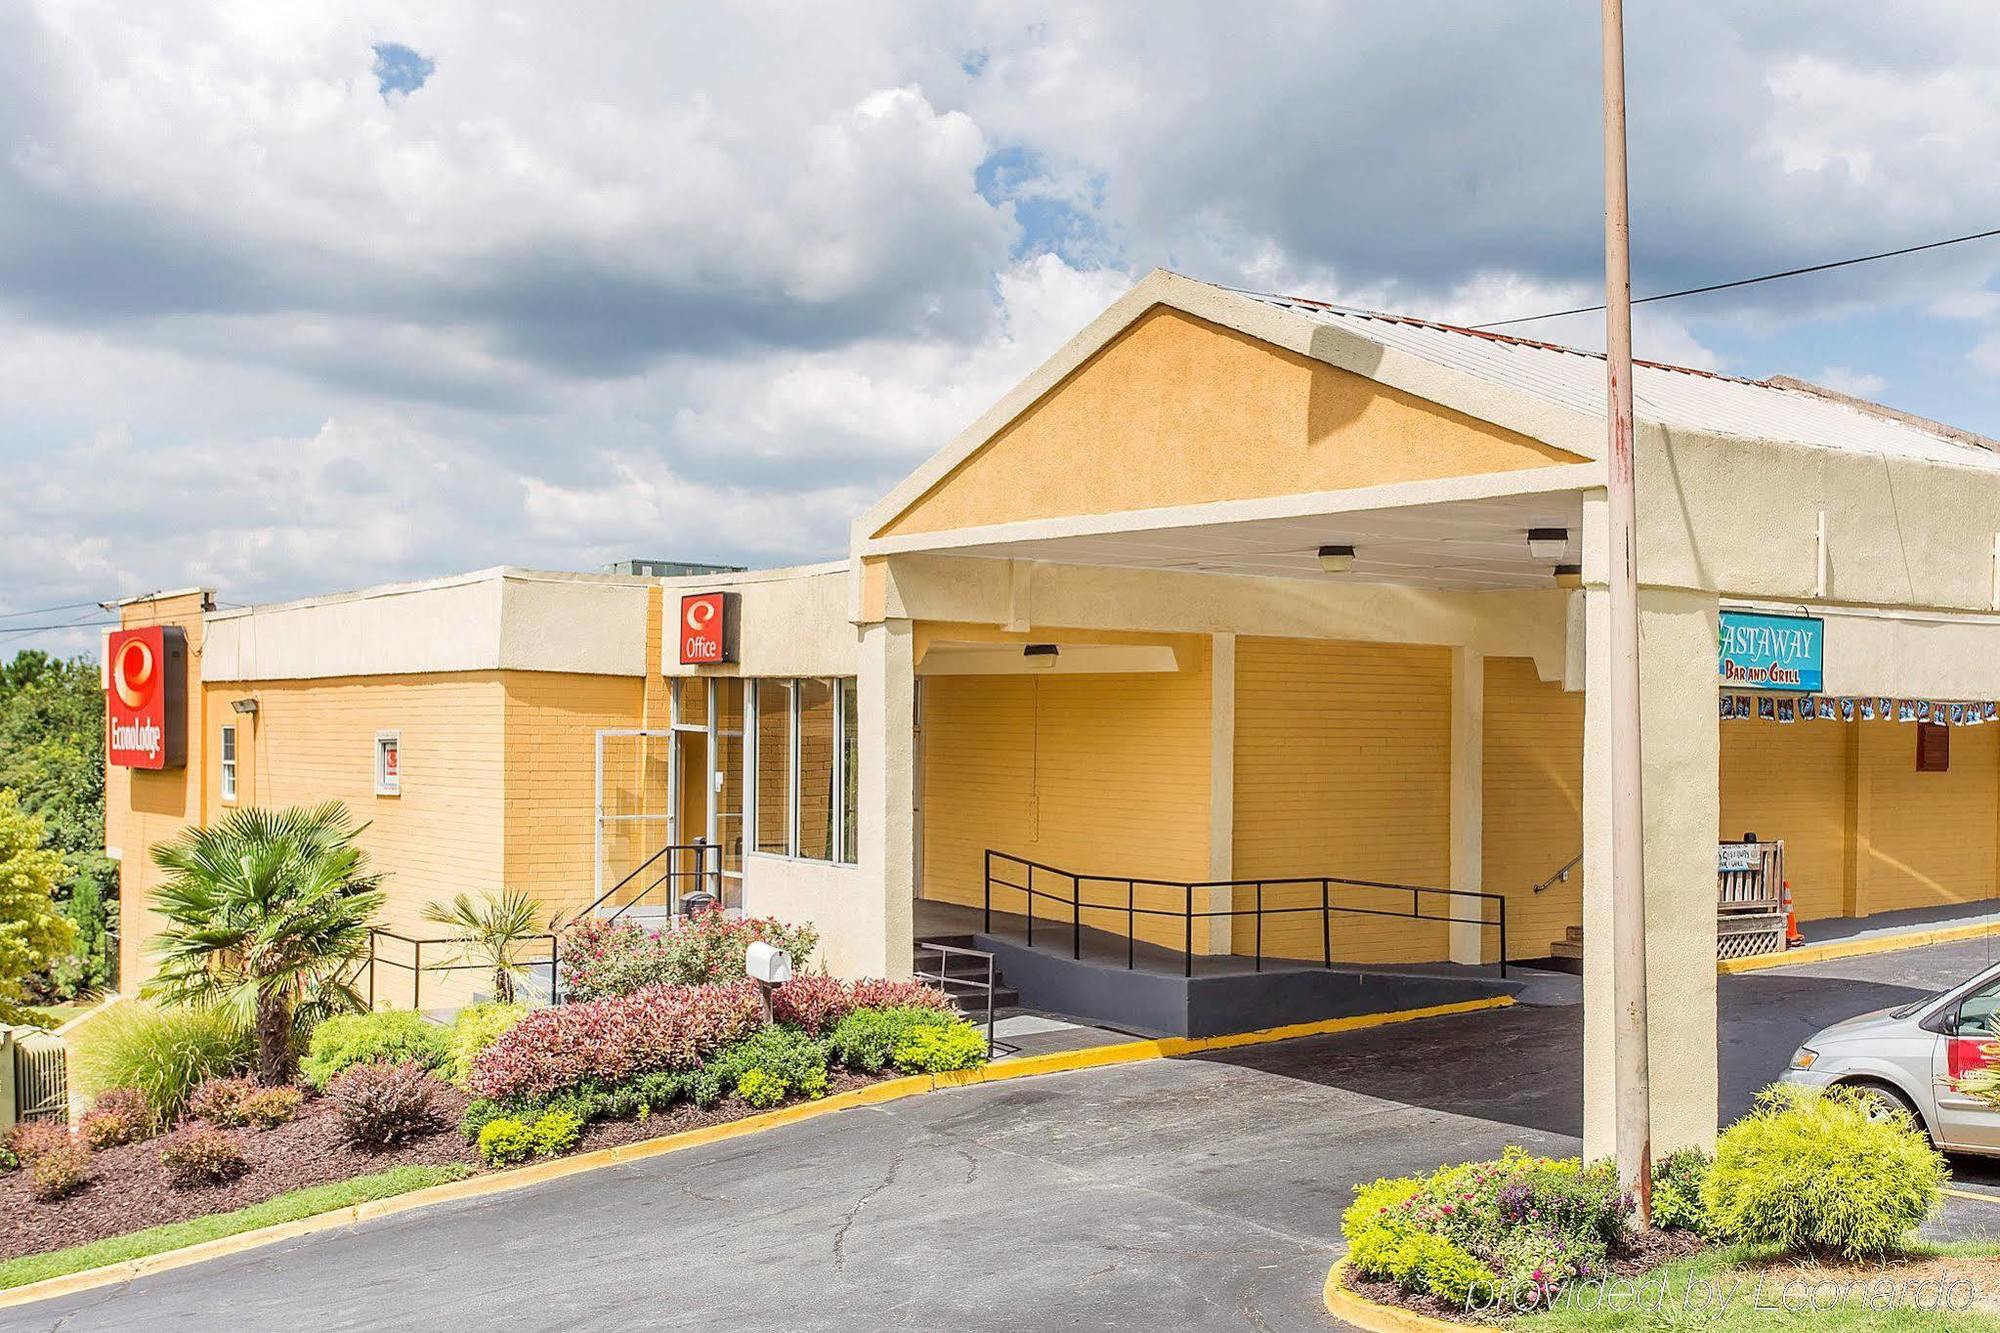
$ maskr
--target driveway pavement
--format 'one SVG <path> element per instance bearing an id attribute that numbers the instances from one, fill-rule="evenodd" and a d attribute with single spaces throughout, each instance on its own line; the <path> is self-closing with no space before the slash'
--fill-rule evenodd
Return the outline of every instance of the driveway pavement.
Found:
<path id="1" fill-rule="evenodd" d="M 861 1327 L 1326 1329 L 1317 1288 L 1338 1245 L 1338 1216 L 1353 1183 L 1521 1145 L 1550 1153 L 1577 1149 L 1580 1012 L 1574 1005 L 1515 1009 L 1230 1052 L 989 1085 L 873 1108 L 486 1199 L 391 1218 L 0 1315 L 0 1330 L 431 1327 L 852 1329 Z M 1783 1064 L 1800 1037 L 1826 1021 L 1948 983 L 1985 960 L 1984 944 L 1722 979 L 1725 1115 L 1734 1114 Z M 1966 1227 L 2000 1234 L 2000 1207 L 1961 1202 Z"/>

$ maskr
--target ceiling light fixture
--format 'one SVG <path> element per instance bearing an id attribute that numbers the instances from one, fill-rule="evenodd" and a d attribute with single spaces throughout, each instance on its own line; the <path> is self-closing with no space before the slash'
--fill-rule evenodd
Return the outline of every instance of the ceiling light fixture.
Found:
<path id="1" fill-rule="evenodd" d="M 1318 548 L 1318 559 L 1321 567 L 1325 572 L 1338 574 L 1349 572 L 1353 567 L 1355 556 L 1355 548 L 1347 545 L 1325 545 Z"/>
<path id="2" fill-rule="evenodd" d="M 1581 565 L 1570 564 L 1558 564 L 1554 570 L 1554 580 L 1557 587 L 1568 589 L 1582 588 Z"/>
<path id="3" fill-rule="evenodd" d="M 1567 552 L 1569 536 L 1567 528 L 1531 528 L 1527 533 L 1527 540 L 1531 557 L 1540 560 L 1558 560 Z"/>
<path id="4" fill-rule="evenodd" d="M 1051 669 L 1056 666 L 1059 654 L 1059 646 L 1051 643 L 1032 643 L 1024 646 L 1023 655 L 1027 666 L 1034 669 Z"/>

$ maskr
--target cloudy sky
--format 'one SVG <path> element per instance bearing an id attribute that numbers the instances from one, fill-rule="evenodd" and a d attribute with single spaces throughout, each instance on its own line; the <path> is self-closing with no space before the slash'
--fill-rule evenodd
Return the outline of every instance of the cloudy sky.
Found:
<path id="1" fill-rule="evenodd" d="M 509 563 L 583 569 L 632 555 L 772 564 L 838 555 L 849 517 L 1149 269 L 1471 323 L 1593 302 L 1601 274 L 1596 4 L 1576 0 L 1457 3 L 724 3 L 269 0 L 11 0 L 0 11 L 0 646 L 87 647 L 95 635 L 19 628 L 95 616 L 71 604 L 197 581 L 240 603 Z M 1986 5 L 1726 2 L 1633 5 L 1629 33 L 1636 287 L 1663 291 L 2000 226 L 2000 11 Z M 1980 431 L 2000 435 L 2000 241 L 1641 310 L 1639 354 L 1746 374 L 1794 373 Z M 1554 341 L 1600 342 L 1596 316 L 1519 327 Z"/>

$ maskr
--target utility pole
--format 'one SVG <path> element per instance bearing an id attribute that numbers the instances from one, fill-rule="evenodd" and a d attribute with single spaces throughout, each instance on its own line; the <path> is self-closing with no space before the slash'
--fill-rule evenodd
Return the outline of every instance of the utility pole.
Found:
<path id="1" fill-rule="evenodd" d="M 1616 1159 L 1621 1186 L 1636 1194 L 1640 1228 L 1650 1227 L 1651 1152 L 1641 734 L 1640 653 L 1636 566 L 1630 252 L 1622 0 L 1602 0 L 1604 202 L 1607 329 L 1608 523 L 1612 792 L 1612 979 L 1615 1008 L 1614 1106 Z"/>

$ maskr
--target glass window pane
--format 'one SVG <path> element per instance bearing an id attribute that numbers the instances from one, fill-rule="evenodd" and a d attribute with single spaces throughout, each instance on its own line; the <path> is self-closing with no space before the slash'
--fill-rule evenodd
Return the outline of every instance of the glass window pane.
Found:
<path id="1" fill-rule="evenodd" d="M 852 678 L 841 681 L 842 706 L 841 713 L 841 746 L 843 757 L 843 774 L 841 860 L 851 865 L 857 861 L 858 833 L 858 732 L 857 711 L 858 701 L 857 682 Z"/>
<path id="2" fill-rule="evenodd" d="M 673 681 L 674 705 L 673 721 L 675 725 L 706 727 L 708 714 L 707 700 L 708 684 L 707 679 L 687 678 Z"/>
<path id="3" fill-rule="evenodd" d="M 732 678 L 714 678 L 717 720 L 717 726 L 720 731 L 740 734 L 743 727 L 743 680 Z"/>
<path id="4" fill-rule="evenodd" d="M 789 853 L 788 825 L 790 801 L 790 693 L 785 681 L 761 680 L 756 683 L 757 768 L 755 814 L 757 851 L 782 855 Z"/>
<path id="5" fill-rule="evenodd" d="M 833 859 L 834 767 L 834 699 L 832 682 L 820 678 L 798 681 L 800 793 L 798 855 L 803 858 L 828 861 Z"/>
<path id="6" fill-rule="evenodd" d="M 716 793 L 717 838 L 722 848 L 722 864 L 725 871 L 733 873 L 741 870 L 743 846 L 743 787 L 742 782 L 743 742 L 740 736 L 725 733 L 718 736 L 716 750 L 720 783 Z"/>

